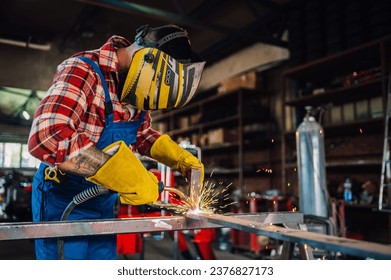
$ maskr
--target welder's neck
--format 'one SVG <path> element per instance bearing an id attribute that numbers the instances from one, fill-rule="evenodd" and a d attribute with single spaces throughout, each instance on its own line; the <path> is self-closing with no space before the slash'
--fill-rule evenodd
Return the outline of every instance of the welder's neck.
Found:
<path id="1" fill-rule="evenodd" d="M 129 51 L 126 49 L 128 48 L 119 48 L 121 49 L 117 49 L 118 64 L 119 68 L 119 72 L 124 72 L 128 70 L 126 69 L 129 69 L 131 61 L 131 57 Z"/>

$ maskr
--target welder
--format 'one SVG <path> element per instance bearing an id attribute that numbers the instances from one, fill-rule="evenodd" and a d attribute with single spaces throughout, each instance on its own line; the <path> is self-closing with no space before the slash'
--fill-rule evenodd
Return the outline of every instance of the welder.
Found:
<path id="1" fill-rule="evenodd" d="M 42 162 L 34 177 L 32 199 L 33 221 L 58 221 L 69 203 L 75 195 L 92 186 L 97 185 L 107 188 L 111 191 L 76 206 L 68 217 L 69 220 L 86 219 L 109 219 L 114 217 L 114 206 L 118 200 L 124 204 L 140 205 L 154 203 L 159 195 L 157 178 L 144 168 L 136 154 L 147 156 L 172 168 L 179 171 L 185 176 L 193 168 L 203 169 L 202 163 L 194 156 L 182 148 L 166 134 L 162 134 L 152 129 L 150 111 L 163 109 L 178 108 L 187 104 L 195 94 L 200 81 L 205 62 L 193 51 L 186 30 L 173 24 L 154 28 L 147 25 L 138 28 L 133 44 L 121 36 L 112 36 L 101 48 L 77 53 L 59 64 L 52 84 L 37 109 L 32 125 L 28 143 L 29 152 Z M 64 238 L 64 259 L 116 259 L 116 235 L 97 235 L 89 236 Z M 36 259 L 58 259 L 56 238 L 35 239 Z"/>

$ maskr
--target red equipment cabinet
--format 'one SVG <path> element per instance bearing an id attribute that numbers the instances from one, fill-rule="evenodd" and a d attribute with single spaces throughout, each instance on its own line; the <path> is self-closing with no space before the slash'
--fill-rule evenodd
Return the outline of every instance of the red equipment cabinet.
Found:
<path id="1" fill-rule="evenodd" d="M 251 197 L 241 200 L 239 206 L 232 209 L 232 212 L 237 213 L 251 213 L 285 211 L 292 211 L 293 207 L 292 200 L 289 198 L 278 196 L 264 196 L 260 197 Z M 231 232 L 232 248 L 234 250 L 243 250 L 250 251 L 256 255 L 259 255 L 261 251 L 266 250 L 273 249 L 274 245 L 269 243 L 267 238 L 262 238 L 261 236 L 243 231 L 233 229 Z"/>
<path id="2" fill-rule="evenodd" d="M 117 253 L 122 254 L 133 254 L 142 252 L 142 233 L 130 233 L 128 234 L 117 234 Z M 136 206 L 120 204 L 118 211 L 118 218 L 126 218 L 153 217 L 157 217 L 162 216 L 162 211 L 158 210 L 159 211 L 140 211 L 140 207 Z M 161 175 L 159 171 L 155 169 L 151 169 L 150 171 L 156 176 L 159 181 L 161 180 Z M 174 175 L 171 171 L 171 182 L 175 181 L 174 180 Z M 170 216 L 170 213 L 165 212 L 164 215 L 166 216 Z M 161 200 L 161 197 L 159 196 L 158 200 Z"/>
<path id="3" fill-rule="evenodd" d="M 201 229 L 195 231 L 194 237 L 192 241 L 199 257 L 204 260 L 216 259 L 212 246 L 212 243 L 215 239 L 215 229 Z M 117 234 L 117 253 L 122 254 L 130 254 L 141 253 L 143 248 L 142 238 L 142 234 L 128 233 L 130 234 Z M 161 211 L 151 211 L 141 212 L 137 206 L 126 205 L 120 204 L 118 214 L 118 218 L 143 217 L 157 217 L 162 216 L 163 212 Z M 187 242 L 182 232 L 178 232 L 178 248 L 182 256 L 187 256 L 184 258 L 189 258 L 189 250 Z M 160 182 L 161 179 L 161 175 L 159 171 L 154 169 L 149 170 L 157 177 Z M 170 182 L 174 182 L 174 172 L 170 171 Z M 164 215 L 167 216 L 171 216 L 172 215 L 165 210 Z M 160 196 L 157 200 L 161 200 Z"/>

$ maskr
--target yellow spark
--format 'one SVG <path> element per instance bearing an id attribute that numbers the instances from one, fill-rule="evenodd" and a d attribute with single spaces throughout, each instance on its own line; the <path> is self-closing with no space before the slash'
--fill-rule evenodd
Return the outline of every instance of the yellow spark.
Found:
<path id="1" fill-rule="evenodd" d="M 171 203 L 155 203 L 155 205 L 167 210 L 172 211 L 179 214 L 185 214 L 188 212 L 195 214 L 202 212 L 214 213 L 231 205 L 236 202 L 226 203 L 230 198 L 229 188 L 231 187 L 232 183 L 229 184 L 221 189 L 220 186 L 217 190 L 216 184 L 207 180 L 200 187 L 200 196 L 199 200 L 198 205 L 195 205 L 195 202 L 188 200 L 191 198 L 177 189 L 171 188 L 165 188 L 170 194 L 171 198 L 175 200 L 179 204 Z M 218 185 L 222 185 L 224 183 L 219 181 Z M 175 196 L 175 195 L 179 196 L 180 200 Z"/>

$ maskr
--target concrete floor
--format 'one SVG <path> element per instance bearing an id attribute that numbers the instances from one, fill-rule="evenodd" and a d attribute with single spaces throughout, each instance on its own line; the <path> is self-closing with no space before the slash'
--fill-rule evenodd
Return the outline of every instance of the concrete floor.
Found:
<path id="1" fill-rule="evenodd" d="M 140 253 L 124 255 L 119 255 L 118 258 L 121 259 L 137 260 L 141 259 L 150 260 L 170 260 L 175 259 L 173 251 L 174 245 L 172 238 L 165 236 L 162 240 L 146 239 L 144 245 L 145 247 L 144 256 Z M 11 240 L 9 241 L 0 241 L 0 260 L 35 260 L 34 245 L 33 240 Z M 214 243 L 214 253 L 217 260 L 246 260 L 253 259 L 256 257 L 250 252 L 237 252 L 233 253 L 228 250 L 220 250 Z M 197 259 L 197 254 L 193 247 L 189 246 L 190 252 L 194 259 Z M 178 258 L 183 259 L 179 254 Z"/>

